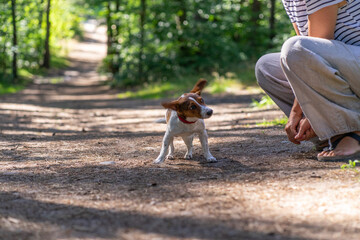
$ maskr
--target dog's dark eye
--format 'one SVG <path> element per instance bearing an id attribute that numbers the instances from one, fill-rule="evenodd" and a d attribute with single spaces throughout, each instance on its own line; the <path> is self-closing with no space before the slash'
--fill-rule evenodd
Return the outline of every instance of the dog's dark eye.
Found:
<path id="1" fill-rule="evenodd" d="M 202 99 L 200 99 L 200 103 L 204 103 L 204 100 Z"/>
<path id="2" fill-rule="evenodd" d="M 191 105 L 190 108 L 191 110 L 195 110 L 197 108 L 196 105 Z"/>

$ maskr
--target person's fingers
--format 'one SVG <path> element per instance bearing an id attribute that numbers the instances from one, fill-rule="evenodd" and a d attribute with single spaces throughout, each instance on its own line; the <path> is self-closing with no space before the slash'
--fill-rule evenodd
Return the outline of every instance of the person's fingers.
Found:
<path id="1" fill-rule="evenodd" d="M 303 122 L 305 121 L 301 121 L 299 125 L 299 130 L 297 134 L 296 134 L 294 138 L 297 140 L 300 140 L 304 138 L 304 135 L 305 133 L 308 129 L 306 125 L 307 124 Z"/>
<path id="2" fill-rule="evenodd" d="M 289 141 L 290 141 L 296 144 L 300 144 L 301 143 L 297 140 L 295 138 L 293 134 L 287 134 Z"/>
<path id="3" fill-rule="evenodd" d="M 313 138 L 317 136 L 315 132 L 314 132 L 312 128 L 309 130 L 309 135 L 306 140 L 311 140 L 309 139 Z"/>
<path id="4" fill-rule="evenodd" d="M 294 138 L 298 141 L 307 141 L 311 139 L 312 138 L 317 136 L 309 124 L 306 123 L 302 125 L 299 132 Z"/>
<path id="5" fill-rule="evenodd" d="M 310 129 L 306 131 L 304 136 L 304 140 L 306 141 L 310 139 L 312 134 Z"/>
<path id="6" fill-rule="evenodd" d="M 301 123 L 297 121 L 296 120 L 297 124 L 294 124 L 294 121 L 290 121 L 286 124 L 285 129 L 286 133 L 288 137 L 289 141 L 293 142 L 295 144 L 300 144 L 300 142 L 295 139 L 295 135 L 296 136 L 298 132 L 297 133 L 297 128 L 299 128 L 299 123 Z"/>

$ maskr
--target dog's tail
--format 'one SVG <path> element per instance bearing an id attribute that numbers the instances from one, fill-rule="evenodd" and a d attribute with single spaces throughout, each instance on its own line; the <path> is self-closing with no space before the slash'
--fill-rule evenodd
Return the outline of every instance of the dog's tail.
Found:
<path id="1" fill-rule="evenodd" d="M 153 122 L 158 123 L 166 124 L 166 119 L 164 118 L 160 118 L 162 119 L 158 119 Z"/>

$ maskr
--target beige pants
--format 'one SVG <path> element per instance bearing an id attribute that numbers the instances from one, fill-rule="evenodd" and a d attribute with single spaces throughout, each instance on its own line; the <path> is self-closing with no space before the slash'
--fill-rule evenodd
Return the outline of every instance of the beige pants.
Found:
<path id="1" fill-rule="evenodd" d="M 258 83 L 283 111 L 288 116 L 290 112 L 295 96 L 299 102 L 302 109 L 305 115 L 309 120 L 312 127 L 320 140 L 324 140 L 329 139 L 333 136 L 349 132 L 360 131 L 360 46 L 347 45 L 339 41 L 308 37 L 297 36 L 289 39 L 284 44 L 280 53 L 267 54 L 258 60 L 255 71 Z"/>

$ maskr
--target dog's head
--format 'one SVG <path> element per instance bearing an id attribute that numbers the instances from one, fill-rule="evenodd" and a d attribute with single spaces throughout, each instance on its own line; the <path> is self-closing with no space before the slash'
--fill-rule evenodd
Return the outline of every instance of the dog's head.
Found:
<path id="1" fill-rule="evenodd" d="M 183 94 L 180 98 L 174 101 L 168 102 L 163 102 L 162 105 L 164 108 L 171 109 L 177 112 L 179 116 L 185 119 L 204 119 L 209 118 L 213 115 L 213 110 L 205 105 L 203 98 L 201 97 L 201 93 L 207 82 L 205 79 L 200 79 L 195 85 L 192 90 L 188 93 Z"/>

